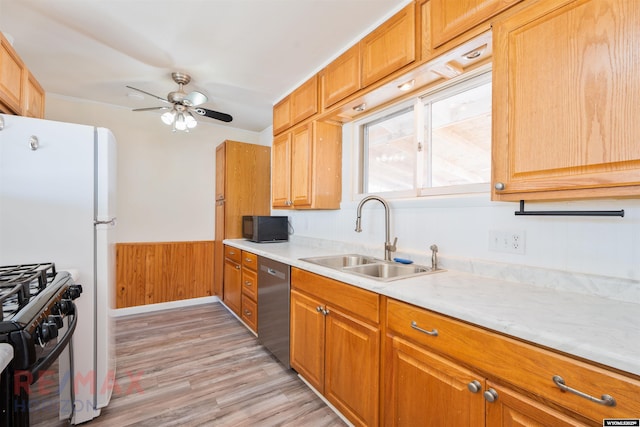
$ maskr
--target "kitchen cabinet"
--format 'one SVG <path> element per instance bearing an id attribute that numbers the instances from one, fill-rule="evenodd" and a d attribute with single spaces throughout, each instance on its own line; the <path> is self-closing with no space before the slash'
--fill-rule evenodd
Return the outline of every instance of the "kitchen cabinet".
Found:
<path id="1" fill-rule="evenodd" d="M 276 135 L 314 115 L 319 111 L 318 75 L 312 77 L 275 105 L 273 111 L 273 134 Z"/>
<path id="2" fill-rule="evenodd" d="M 640 19 L 640 2 L 629 0 L 592 0 L 568 1 L 546 0 L 532 3 L 518 12 L 493 23 L 494 40 L 493 87 L 492 199 L 502 201 L 639 196 L 640 190 L 640 106 L 637 100 L 640 89 L 640 52 L 637 48 L 637 30 Z"/>
<path id="3" fill-rule="evenodd" d="M 215 204 L 215 245 L 214 268 L 214 295 L 223 296 L 224 250 L 222 240 L 229 238 L 242 238 L 242 215 L 270 215 L 269 203 L 270 183 L 270 167 L 271 158 L 270 147 L 259 145 L 227 140 L 216 148 Z"/>
<path id="4" fill-rule="evenodd" d="M 5 37 L 0 32 L 0 111 L 11 114 L 16 114 L 20 115 L 22 112 L 22 99 L 25 80 L 26 67 L 18 55 Z"/>
<path id="5" fill-rule="evenodd" d="M 257 261 L 257 255 L 243 250 L 241 255 L 242 261 L 242 272 L 241 279 L 242 285 L 241 318 L 250 329 L 257 333 L 257 300 L 258 292 Z"/>
<path id="6" fill-rule="evenodd" d="M 35 118 L 44 118 L 44 108 L 45 94 L 43 89 L 39 83 L 32 74 L 32 73 L 27 70 L 25 74 L 25 80 L 24 85 L 25 91 L 22 104 L 22 115 Z"/>
<path id="7" fill-rule="evenodd" d="M 287 96 L 273 106 L 273 134 L 277 135 L 291 127 L 292 123 L 291 112 L 291 100 L 290 96 Z"/>
<path id="8" fill-rule="evenodd" d="M 291 366 L 355 425 L 370 426 L 378 425 L 380 350 L 379 310 L 379 295 L 296 268 L 291 268 Z"/>
<path id="9" fill-rule="evenodd" d="M 491 28 L 487 21 L 501 12 L 523 0 L 468 0 L 463 2 L 446 0 L 430 0 L 429 4 L 430 8 L 431 23 L 430 27 L 432 47 L 436 48 L 482 23 L 487 22 L 486 28 L 482 28 L 482 32 Z"/>
<path id="10" fill-rule="evenodd" d="M 223 301 L 225 305 L 240 317 L 241 317 L 242 286 L 241 254 L 242 250 L 225 245 L 224 250 L 224 292 Z"/>
<path id="11" fill-rule="evenodd" d="M 325 122 L 311 121 L 273 139 L 273 147 L 272 204 L 273 208 L 318 209 L 338 209 L 341 199 L 341 170 L 342 166 L 341 153 L 341 125 Z"/>
<path id="12" fill-rule="evenodd" d="M 385 363 L 388 371 L 384 399 L 392 404 L 385 416 L 389 423 L 402 425 L 402 415 L 411 412 L 403 402 L 397 403 L 398 396 L 407 396 L 414 388 L 427 390 L 422 399 L 415 397 L 411 404 L 440 413 L 464 408 L 474 412 L 474 417 L 481 417 L 482 410 L 474 399 L 476 394 L 470 391 L 480 389 L 485 402 L 486 424 L 492 426 L 509 425 L 509 418 L 537 420 L 532 425 L 601 425 L 603 418 L 634 418 L 640 411 L 640 381 L 634 378 L 474 326 L 389 298 L 386 302 L 386 318 Z M 580 395 L 562 390 L 552 381 L 555 375 L 561 376 L 568 387 L 600 399 L 604 395 L 611 395 L 616 401 L 615 407 L 591 401 Z M 417 373 L 415 383 L 403 381 L 401 375 L 407 372 Z M 445 393 L 440 380 L 454 389 Z M 463 383 L 467 383 L 471 395 L 463 393 Z M 427 370 L 430 374 L 417 374 L 421 370 Z M 547 420 L 559 420 L 556 424 Z M 437 391 L 435 397 L 430 390 Z"/>
<path id="13" fill-rule="evenodd" d="M 361 87 L 360 48 L 359 42 L 329 64 L 322 72 L 322 104 L 325 109 L 331 106 L 352 94 L 358 91 Z"/>
<path id="14" fill-rule="evenodd" d="M 400 69 L 416 60 L 415 10 L 415 3 L 411 3 L 404 8 L 360 41 L 361 61 L 362 85 L 365 87 Z"/>

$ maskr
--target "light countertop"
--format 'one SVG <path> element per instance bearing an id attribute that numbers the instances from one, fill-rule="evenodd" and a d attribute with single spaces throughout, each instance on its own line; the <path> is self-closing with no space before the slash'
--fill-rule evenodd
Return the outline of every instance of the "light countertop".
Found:
<path id="1" fill-rule="evenodd" d="M 640 304 L 621 301 L 599 296 L 480 276 L 458 271 L 448 271 L 388 282 L 382 282 L 303 261 L 299 258 L 353 253 L 338 249 L 318 247 L 301 242 L 255 243 L 239 239 L 224 240 L 224 244 L 229 245 L 362 288 L 499 332 L 640 376 Z"/>
<path id="2" fill-rule="evenodd" d="M 6 368 L 13 358 L 14 353 L 13 348 L 10 344 L 5 343 L 0 343 L 0 373 Z"/>

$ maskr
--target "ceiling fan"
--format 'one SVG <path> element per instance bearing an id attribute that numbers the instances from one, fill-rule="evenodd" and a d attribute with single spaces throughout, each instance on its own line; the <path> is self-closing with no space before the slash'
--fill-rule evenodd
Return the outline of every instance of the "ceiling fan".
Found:
<path id="1" fill-rule="evenodd" d="M 183 87 L 191 81 L 191 77 L 187 74 L 179 72 L 173 72 L 171 75 L 172 79 L 179 85 L 178 90 L 170 92 L 165 99 L 161 97 L 131 86 L 126 87 L 153 97 L 165 103 L 171 105 L 166 106 L 152 107 L 135 109 L 132 111 L 169 110 L 161 115 L 161 119 L 165 124 L 173 126 L 173 131 L 179 130 L 187 132 L 196 126 L 197 122 L 192 113 L 211 118 L 225 122 L 232 122 L 232 116 L 228 114 L 214 111 L 199 106 L 206 102 L 208 98 L 200 92 L 196 91 L 188 93 L 184 92 Z"/>

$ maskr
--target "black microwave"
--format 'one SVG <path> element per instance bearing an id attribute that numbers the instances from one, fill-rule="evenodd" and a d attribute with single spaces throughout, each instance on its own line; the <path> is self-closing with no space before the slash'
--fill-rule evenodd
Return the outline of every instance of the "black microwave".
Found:
<path id="1" fill-rule="evenodd" d="M 277 242 L 288 241 L 288 216 L 243 216 L 243 237 L 254 242 Z"/>

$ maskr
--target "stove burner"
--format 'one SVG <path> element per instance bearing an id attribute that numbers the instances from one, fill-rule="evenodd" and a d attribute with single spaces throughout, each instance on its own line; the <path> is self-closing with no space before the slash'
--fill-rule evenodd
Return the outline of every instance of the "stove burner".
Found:
<path id="1" fill-rule="evenodd" d="M 27 264 L 8 266 L 0 266 L 0 304 L 3 308 L 0 312 L 0 321 L 9 320 L 24 307 L 52 281 L 56 274 L 54 263 L 39 263 L 37 264 Z"/>

